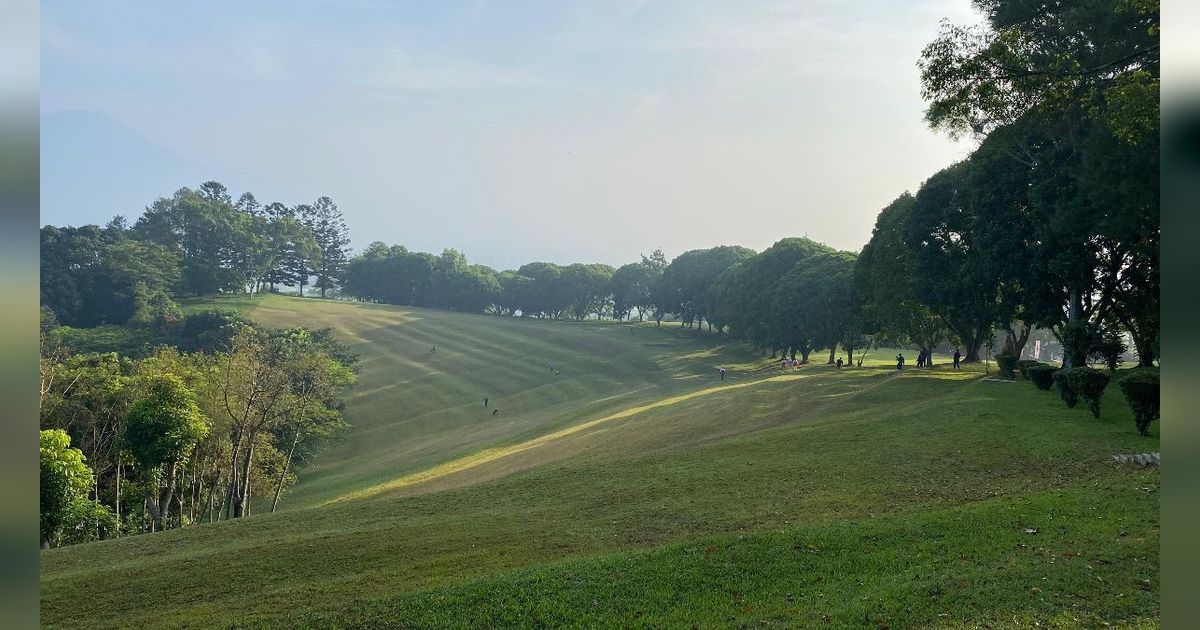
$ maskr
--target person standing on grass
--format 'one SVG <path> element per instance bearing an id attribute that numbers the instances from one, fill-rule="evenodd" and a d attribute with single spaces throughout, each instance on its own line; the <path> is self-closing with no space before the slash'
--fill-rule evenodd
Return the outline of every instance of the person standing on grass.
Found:
<path id="1" fill-rule="evenodd" d="M 483 400 L 483 405 L 486 409 L 488 407 L 489 401 L 488 397 L 485 396 Z"/>
<path id="2" fill-rule="evenodd" d="M 719 368 L 720 378 L 722 382 L 725 381 L 726 370 L 724 367 L 720 367 L 722 368 Z"/>
<path id="3" fill-rule="evenodd" d="M 904 365 L 904 358 L 902 354 L 898 354 L 896 358 L 897 360 L 897 370 L 902 370 Z"/>
<path id="4" fill-rule="evenodd" d="M 959 349 L 956 347 L 953 356 L 953 370 L 960 370 L 960 361 L 961 355 Z"/>

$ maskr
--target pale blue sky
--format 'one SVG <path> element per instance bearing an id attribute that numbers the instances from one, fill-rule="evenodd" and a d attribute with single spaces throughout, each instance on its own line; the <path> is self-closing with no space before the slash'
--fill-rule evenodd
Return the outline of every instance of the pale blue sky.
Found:
<path id="1" fill-rule="evenodd" d="M 430 251 L 455 246 L 477 261 L 505 269 L 529 260 L 627 262 L 660 246 L 671 256 L 688 249 L 726 243 L 761 249 L 783 236 L 805 235 L 841 248 L 860 249 L 881 206 L 970 150 L 924 127 L 916 61 L 943 16 L 960 23 L 977 19 L 966 0 L 826 2 L 601 1 L 583 2 L 407 2 L 303 0 L 278 4 L 233 2 L 55 2 L 42 5 L 43 223 L 102 223 L 117 212 L 135 217 L 154 198 L 215 176 L 237 193 L 249 188 L 263 201 L 298 203 L 326 193 L 341 205 L 358 248 L 375 239 Z"/>

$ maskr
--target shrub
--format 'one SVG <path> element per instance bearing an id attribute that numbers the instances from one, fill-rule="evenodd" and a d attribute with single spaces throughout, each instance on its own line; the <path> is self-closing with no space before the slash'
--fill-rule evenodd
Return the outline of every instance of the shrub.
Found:
<path id="1" fill-rule="evenodd" d="M 1057 368 L 1046 364 L 1029 365 L 1026 369 L 1027 378 L 1040 390 L 1049 390 L 1054 384 L 1054 378 Z"/>
<path id="2" fill-rule="evenodd" d="M 1152 421 L 1159 418 L 1160 408 L 1160 387 L 1158 370 L 1145 368 L 1131 371 L 1128 375 L 1119 380 L 1119 386 L 1133 412 L 1137 429 L 1140 435 L 1148 435 L 1148 427 Z"/>
<path id="3" fill-rule="evenodd" d="M 1100 418 L 1100 402 L 1104 391 L 1110 380 L 1110 376 L 1102 371 L 1087 367 L 1076 367 L 1068 370 L 1067 380 L 1070 387 L 1077 396 L 1084 399 L 1095 418 Z"/>
<path id="4" fill-rule="evenodd" d="M 1029 380 L 1028 367 L 1039 365 L 1044 365 L 1041 361 L 1035 360 L 1021 360 L 1016 363 L 1016 368 L 1020 375 L 1024 379 Z"/>
<path id="5" fill-rule="evenodd" d="M 998 369 L 1001 375 L 1012 380 L 1015 378 L 1015 371 L 1019 358 L 1017 355 L 1009 353 L 1003 352 L 995 356 Z"/>
<path id="6" fill-rule="evenodd" d="M 1105 333 L 1096 340 L 1089 355 L 1090 359 L 1103 362 L 1109 371 L 1116 371 L 1122 362 L 1121 355 L 1129 350 L 1118 331 L 1113 330 Z"/>
<path id="7" fill-rule="evenodd" d="M 1077 395 L 1070 385 L 1068 379 L 1068 375 L 1070 368 L 1056 370 L 1053 374 L 1052 379 L 1060 396 L 1069 408 L 1074 408 L 1077 403 Z"/>

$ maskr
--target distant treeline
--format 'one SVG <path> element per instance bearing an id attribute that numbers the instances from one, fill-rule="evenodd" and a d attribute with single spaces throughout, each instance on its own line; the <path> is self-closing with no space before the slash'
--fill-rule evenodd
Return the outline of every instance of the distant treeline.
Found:
<path id="1" fill-rule="evenodd" d="M 302 295 L 306 286 L 314 286 L 323 297 L 338 286 L 350 252 L 348 231 L 339 208 L 328 196 L 311 203 L 289 206 L 276 202 L 262 206 L 251 192 L 244 193 L 235 202 L 222 184 L 210 180 L 195 190 L 186 188 L 152 203 L 131 227 L 120 215 L 104 226 L 63 227 L 45 226 L 41 232 L 41 302 L 64 324 L 74 326 L 144 322 L 173 315 L 175 296 L 239 292 L 252 294 L 282 286 L 297 287 Z"/>

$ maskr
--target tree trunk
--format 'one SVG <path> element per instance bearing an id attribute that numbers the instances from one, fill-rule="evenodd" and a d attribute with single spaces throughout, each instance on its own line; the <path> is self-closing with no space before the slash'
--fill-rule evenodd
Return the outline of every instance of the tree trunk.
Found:
<path id="1" fill-rule="evenodd" d="M 809 355 L 812 349 L 806 348 L 801 349 L 801 355 L 802 359 L 800 363 L 807 364 L 809 359 Z"/>
<path id="2" fill-rule="evenodd" d="M 118 459 L 115 476 L 115 497 L 116 537 L 120 538 L 121 526 L 121 487 L 120 483 L 121 475 L 121 467 L 120 460 Z"/>
<path id="3" fill-rule="evenodd" d="M 847 358 L 847 366 L 853 366 L 854 362 L 854 355 L 853 350 L 854 350 L 853 346 L 846 346 Z"/>
<path id="4" fill-rule="evenodd" d="M 285 464 L 275 491 L 271 509 L 271 513 L 275 512 L 280 498 L 282 489 L 294 454 L 294 450 L 297 446 L 300 435 L 300 431 L 297 431 L 285 459 Z"/>
<path id="5" fill-rule="evenodd" d="M 830 351 L 829 357 L 827 363 L 827 364 L 831 365 L 836 363 L 836 353 L 837 345 L 836 343 L 831 346 Z"/>
<path id="6" fill-rule="evenodd" d="M 232 444 L 228 484 L 226 496 L 221 509 L 218 513 L 218 522 L 221 518 L 221 512 L 225 513 L 226 518 L 232 518 L 234 513 L 234 504 L 238 490 L 238 465 L 241 446 L 243 438 L 240 434 L 236 434 Z"/>
<path id="7" fill-rule="evenodd" d="M 250 490 L 250 475 L 254 450 L 254 436 L 249 436 L 246 456 L 242 466 L 243 477 L 242 478 L 242 486 L 239 493 L 235 498 L 235 506 L 234 517 L 239 518 L 245 516 Z"/>
<path id="8" fill-rule="evenodd" d="M 168 529 L 169 525 L 171 510 L 171 504 L 175 497 L 175 488 L 177 480 L 177 464 L 172 464 L 168 475 L 167 486 L 163 491 L 159 499 L 159 511 L 158 518 L 161 520 L 163 529 Z"/>

